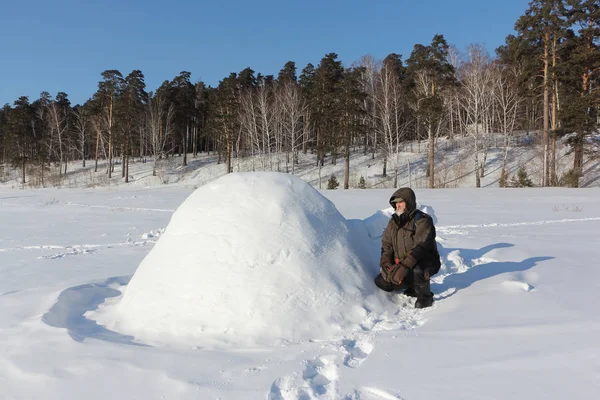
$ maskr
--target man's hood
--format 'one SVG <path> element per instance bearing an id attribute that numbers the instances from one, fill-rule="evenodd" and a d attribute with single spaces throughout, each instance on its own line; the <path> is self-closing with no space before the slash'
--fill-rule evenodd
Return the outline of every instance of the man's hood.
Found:
<path id="1" fill-rule="evenodd" d="M 397 190 L 392 196 L 389 201 L 390 205 L 395 209 L 395 203 L 393 200 L 396 198 L 401 198 L 405 201 L 406 205 L 406 214 L 411 215 L 416 209 L 416 196 L 414 192 L 411 188 L 405 187 Z"/>

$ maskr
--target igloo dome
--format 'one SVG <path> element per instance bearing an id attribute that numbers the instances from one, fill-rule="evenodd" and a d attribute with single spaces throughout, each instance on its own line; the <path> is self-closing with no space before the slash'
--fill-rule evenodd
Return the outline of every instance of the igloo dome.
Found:
<path id="1" fill-rule="evenodd" d="M 365 270 L 365 263 L 355 249 L 357 238 L 351 233 L 347 222 L 332 203 L 306 182 L 289 174 L 271 173 L 237 173 L 228 175 L 195 190 L 174 213 L 164 233 L 139 266 L 120 298 L 95 312 L 94 318 L 103 325 L 147 343 L 183 344 L 195 346 L 207 346 L 220 344 L 265 345 L 289 341 L 332 338 L 342 330 L 361 322 L 366 313 L 361 300 L 367 291 L 373 291 L 372 273 Z"/>

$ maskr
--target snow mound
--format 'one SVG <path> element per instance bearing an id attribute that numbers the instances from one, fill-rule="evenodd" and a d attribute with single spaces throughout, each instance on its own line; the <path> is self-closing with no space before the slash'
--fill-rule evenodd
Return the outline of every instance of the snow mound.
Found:
<path id="1" fill-rule="evenodd" d="M 120 299 L 113 304 L 107 304 L 90 315 L 101 324 L 116 331 L 131 335 L 146 343 L 208 347 L 233 344 L 246 346 L 279 344 L 283 342 L 333 338 L 342 332 L 360 324 L 374 304 L 364 305 L 365 301 L 375 301 L 372 271 L 368 272 L 365 264 L 374 262 L 357 249 L 364 247 L 359 241 L 370 240 L 350 231 L 347 222 L 330 201 L 304 181 L 288 174 L 270 173 L 238 173 L 228 175 L 198 189 L 188 197 L 174 213 L 168 226 L 153 248 L 139 266 Z"/>
<path id="2" fill-rule="evenodd" d="M 393 208 L 389 207 L 378 211 L 369 217 L 361 221 L 368 234 L 369 237 L 373 239 L 377 239 L 381 238 L 386 227 L 390 219 L 394 212 Z M 434 225 L 438 223 L 437 217 L 435 211 L 432 206 L 417 203 L 417 208 L 427 214 L 432 218 Z"/>
<path id="3" fill-rule="evenodd" d="M 417 208 L 427 214 L 431 217 L 434 224 L 434 225 L 438 225 L 438 221 L 437 216 L 433 207 L 429 205 L 426 205 L 418 203 L 418 207 Z"/>
<path id="4" fill-rule="evenodd" d="M 393 212 L 393 209 L 390 207 L 389 209 L 379 210 L 374 214 L 367 218 L 362 221 L 367 231 L 370 238 L 381 238 Z"/>

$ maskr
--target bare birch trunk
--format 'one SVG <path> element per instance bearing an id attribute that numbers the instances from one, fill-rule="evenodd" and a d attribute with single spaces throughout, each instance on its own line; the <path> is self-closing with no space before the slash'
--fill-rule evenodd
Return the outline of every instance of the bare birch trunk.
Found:
<path id="1" fill-rule="evenodd" d="M 549 162 L 548 158 L 549 150 L 549 76 L 549 49 L 550 33 L 546 31 L 544 43 L 544 65 L 543 88 L 543 162 L 543 177 L 542 184 L 544 187 L 548 186 L 549 180 Z"/>
<path id="2" fill-rule="evenodd" d="M 434 172 L 434 168 L 435 146 L 435 138 L 432 126 L 431 127 L 431 123 L 428 127 L 428 165 L 429 177 L 428 188 L 435 188 Z"/>

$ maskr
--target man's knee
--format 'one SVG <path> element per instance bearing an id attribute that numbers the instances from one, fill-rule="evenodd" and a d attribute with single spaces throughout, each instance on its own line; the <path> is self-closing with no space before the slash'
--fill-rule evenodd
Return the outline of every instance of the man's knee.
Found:
<path id="1" fill-rule="evenodd" d="M 430 276 L 429 269 L 427 268 L 423 268 L 419 265 L 418 265 L 413 269 L 414 275 L 414 282 L 417 286 L 418 285 L 426 283 L 430 281 Z"/>

